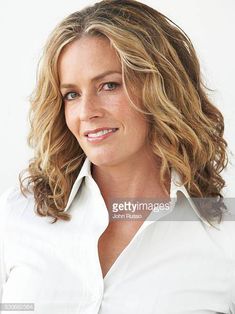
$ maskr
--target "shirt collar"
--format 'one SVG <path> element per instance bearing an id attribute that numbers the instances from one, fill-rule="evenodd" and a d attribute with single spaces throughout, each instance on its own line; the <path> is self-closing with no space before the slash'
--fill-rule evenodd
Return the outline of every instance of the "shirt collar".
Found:
<path id="1" fill-rule="evenodd" d="M 72 202 L 75 197 L 80 186 L 83 178 L 85 177 L 89 177 L 92 178 L 91 171 L 91 163 L 88 158 L 86 158 L 78 175 L 72 187 L 67 204 L 64 210 L 66 212 L 69 208 Z"/>
<path id="2" fill-rule="evenodd" d="M 196 214 L 200 219 L 203 223 L 210 227 L 212 227 L 211 226 L 207 220 L 201 216 L 201 215 L 198 209 L 191 198 L 187 190 L 183 184 L 182 185 L 182 180 L 180 175 L 173 167 L 171 170 L 171 186 L 170 197 L 171 199 L 174 198 L 176 202 L 177 198 L 177 192 L 179 191 L 183 193 L 186 198 Z"/>
<path id="3" fill-rule="evenodd" d="M 173 168 L 171 170 L 171 183 L 170 194 L 170 198 L 177 199 L 177 191 L 181 191 L 187 199 L 196 214 L 206 225 L 211 226 L 200 214 L 197 208 L 190 197 L 189 194 L 186 189 L 182 183 L 181 177 L 179 173 Z M 88 177 L 93 180 L 91 173 L 91 164 L 90 159 L 86 158 L 78 175 L 74 183 L 69 197 L 68 202 L 64 210 L 66 212 L 69 208 L 76 195 L 79 188 L 84 177 Z"/>

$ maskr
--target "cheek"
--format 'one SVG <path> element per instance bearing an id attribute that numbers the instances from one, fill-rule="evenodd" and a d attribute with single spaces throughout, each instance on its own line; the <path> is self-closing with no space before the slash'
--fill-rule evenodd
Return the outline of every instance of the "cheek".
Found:
<path id="1" fill-rule="evenodd" d="M 133 118 L 132 123 L 132 134 L 134 139 L 139 143 L 146 143 L 146 142 L 148 135 L 148 126 L 145 120 L 144 120 L 140 118 L 135 120 Z"/>
<path id="2" fill-rule="evenodd" d="M 147 122 L 143 115 L 137 112 L 133 109 L 128 109 L 130 110 L 126 110 L 125 114 L 126 118 L 126 125 L 127 123 L 132 134 L 137 135 L 138 133 L 138 137 L 143 139 L 144 138 L 147 136 L 149 127 Z"/>
<path id="3" fill-rule="evenodd" d="M 73 110 L 67 106 L 66 105 L 64 110 L 65 118 L 65 119 L 67 126 L 74 135 L 78 129 L 78 122 L 76 118 L 76 114 L 75 114 L 74 110 Z"/>
<path id="4" fill-rule="evenodd" d="M 116 114 L 130 127 L 130 125 L 134 132 L 142 130 L 143 132 L 141 133 L 147 132 L 148 126 L 147 122 L 142 113 L 138 112 L 131 104 L 128 99 L 126 95 L 125 95 L 119 100 L 118 104 L 120 104 L 115 108 L 118 108 Z M 141 103 L 140 99 L 135 96 L 131 95 L 132 100 L 136 106 L 136 107 L 141 108 Z"/>

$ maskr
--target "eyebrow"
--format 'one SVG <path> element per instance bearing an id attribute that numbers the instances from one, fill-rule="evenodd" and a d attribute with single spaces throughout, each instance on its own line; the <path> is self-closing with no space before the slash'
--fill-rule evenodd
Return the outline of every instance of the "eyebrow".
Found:
<path id="1" fill-rule="evenodd" d="M 91 82 L 96 81 L 110 74 L 119 73 L 117 74 L 122 74 L 121 72 L 112 70 L 107 70 L 109 71 L 106 71 L 98 75 L 91 79 Z M 61 85 L 60 84 L 60 88 L 75 88 L 76 86 L 75 84 L 65 83 Z"/>

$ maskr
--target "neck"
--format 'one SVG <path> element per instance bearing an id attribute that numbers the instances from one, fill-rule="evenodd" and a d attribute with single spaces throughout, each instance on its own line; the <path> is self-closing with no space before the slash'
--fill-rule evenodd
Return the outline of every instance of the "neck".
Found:
<path id="1" fill-rule="evenodd" d="M 155 198 L 164 199 L 170 195 L 170 178 L 165 178 L 163 183 L 161 185 L 160 176 L 160 167 L 161 163 L 159 159 L 152 155 L 142 158 L 135 157 L 130 160 L 110 166 L 100 166 L 92 165 L 92 175 L 98 186 L 105 201 L 106 205 L 115 198 Z"/>

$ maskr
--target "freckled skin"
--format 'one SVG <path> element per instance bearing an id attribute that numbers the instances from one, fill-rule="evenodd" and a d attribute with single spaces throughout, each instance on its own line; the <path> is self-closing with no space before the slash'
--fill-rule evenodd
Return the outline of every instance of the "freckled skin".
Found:
<path id="1" fill-rule="evenodd" d="M 65 101 L 65 114 L 67 126 L 76 137 L 80 145 L 93 164 L 101 166 L 116 165 L 124 162 L 143 158 L 145 154 L 149 149 L 146 144 L 146 139 L 148 126 L 142 115 L 136 112 L 130 105 L 122 83 L 121 69 L 121 65 L 115 51 L 110 45 L 108 40 L 104 38 L 88 37 L 83 37 L 66 46 L 60 57 L 59 64 L 59 72 L 61 84 L 66 83 L 76 84 L 77 89 L 71 89 L 61 90 L 63 95 L 69 92 L 75 92 L 79 95 L 72 95 L 73 99 L 70 101 Z M 119 130 L 98 144 L 89 143 L 83 135 L 84 131 L 97 128 L 106 127 L 119 128 Z M 115 70 L 121 73 L 110 74 L 99 81 L 91 81 L 92 78 L 108 70 Z M 119 86 L 106 85 L 102 87 L 102 83 L 113 82 L 120 84 Z"/>

